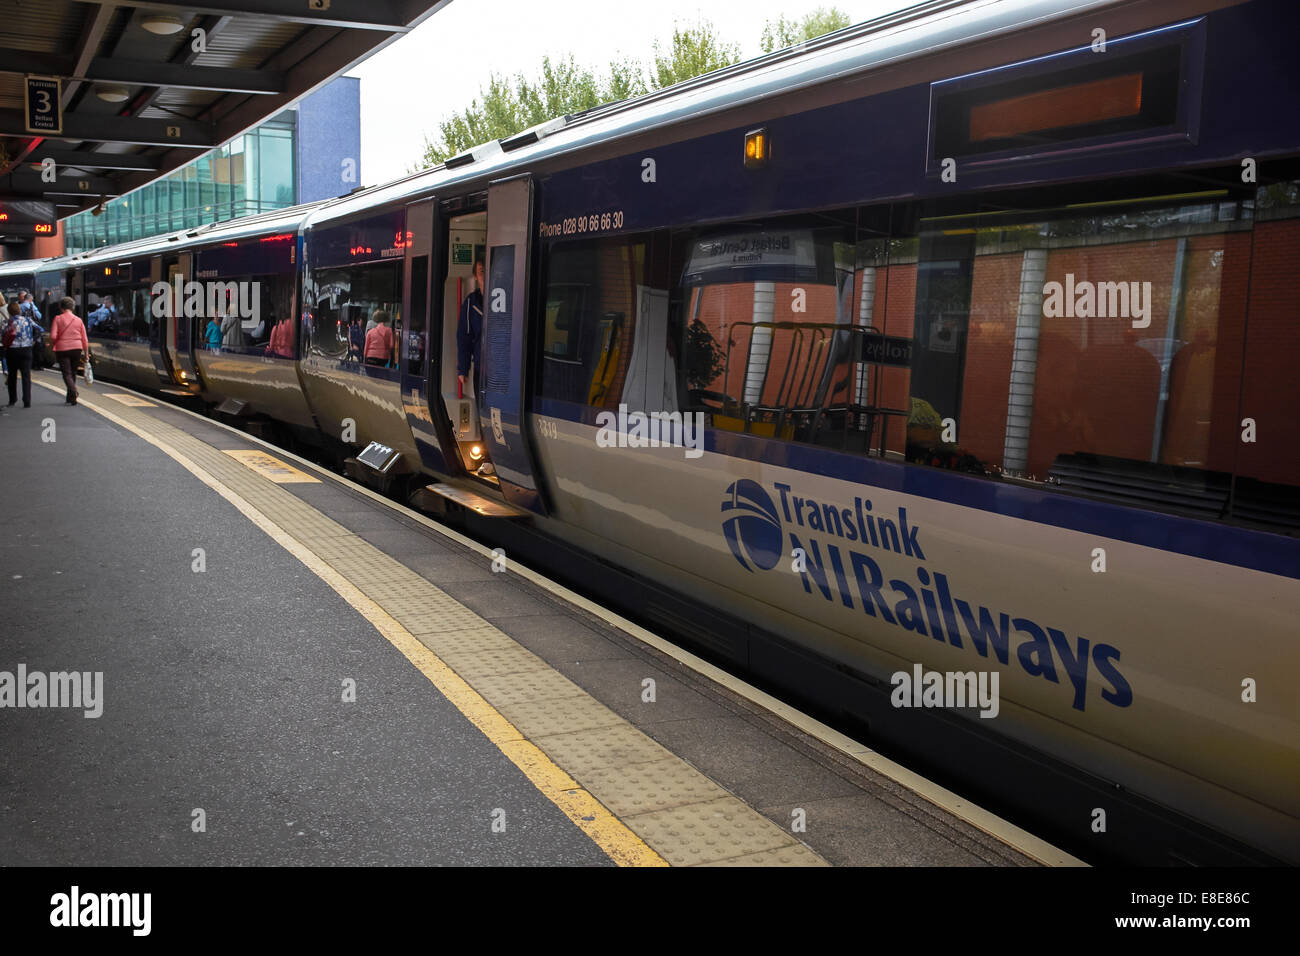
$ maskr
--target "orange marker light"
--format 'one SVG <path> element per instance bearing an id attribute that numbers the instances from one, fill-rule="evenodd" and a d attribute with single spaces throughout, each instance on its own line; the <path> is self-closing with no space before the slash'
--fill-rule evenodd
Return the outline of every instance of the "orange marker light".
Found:
<path id="1" fill-rule="evenodd" d="M 765 166 L 770 156 L 770 141 L 766 127 L 746 132 L 744 146 L 744 162 L 745 168 L 760 168 Z"/>

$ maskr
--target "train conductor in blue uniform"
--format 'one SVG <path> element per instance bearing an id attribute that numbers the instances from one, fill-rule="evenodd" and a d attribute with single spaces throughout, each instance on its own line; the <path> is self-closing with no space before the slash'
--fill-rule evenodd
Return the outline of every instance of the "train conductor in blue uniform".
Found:
<path id="1" fill-rule="evenodd" d="M 458 363 L 458 379 L 463 393 L 466 378 L 470 376 L 471 363 L 473 367 L 472 393 L 476 393 L 479 376 L 479 349 L 482 330 L 485 280 L 485 270 L 483 258 L 479 258 L 474 261 L 473 272 L 476 288 L 465 297 L 459 311 L 457 329 Z"/>

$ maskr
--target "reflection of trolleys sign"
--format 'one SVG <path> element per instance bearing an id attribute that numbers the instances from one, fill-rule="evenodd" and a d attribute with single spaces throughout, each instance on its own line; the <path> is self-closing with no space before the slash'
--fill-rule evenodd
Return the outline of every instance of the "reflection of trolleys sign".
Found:
<path id="1" fill-rule="evenodd" d="M 873 335 L 864 335 L 862 361 L 882 365 L 901 367 L 911 367 L 912 340 L 908 338 Z"/>

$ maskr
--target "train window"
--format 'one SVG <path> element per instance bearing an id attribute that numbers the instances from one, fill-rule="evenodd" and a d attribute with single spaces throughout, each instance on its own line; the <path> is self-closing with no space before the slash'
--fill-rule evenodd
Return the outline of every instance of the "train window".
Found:
<path id="1" fill-rule="evenodd" d="M 294 281 L 291 275 L 270 274 L 255 276 L 224 276 L 217 281 L 227 283 L 228 287 L 216 302 L 205 304 L 205 315 L 197 320 L 199 327 L 199 341 L 208 349 L 241 354 L 274 355 L 285 358 L 293 358 L 293 336 L 291 314 Z M 210 324 L 216 326 L 211 340 L 206 333 Z M 214 304 L 215 316 L 206 312 Z"/>
<path id="2" fill-rule="evenodd" d="M 308 348 L 311 354 L 361 365 L 363 359 L 365 334 L 372 326 L 375 311 L 386 312 L 398 341 L 402 334 L 401 317 L 402 278 L 403 260 L 342 268 L 314 270 L 311 277 L 310 320 L 308 324 Z"/>
<path id="3" fill-rule="evenodd" d="M 889 284 L 900 292 L 886 306 L 910 323 L 913 340 L 907 377 L 908 417 L 904 453 L 913 463 L 1042 483 L 1047 487 L 1142 507 L 1217 519 L 1239 516 L 1231 473 L 1248 474 L 1266 483 L 1300 484 L 1299 431 L 1275 398 L 1296 393 L 1297 353 L 1286 293 L 1300 248 L 1293 194 L 1284 192 L 1272 222 L 1255 222 L 1255 201 L 1214 196 L 1171 203 L 1137 199 L 1061 211 L 921 219 L 914 241 L 916 259 L 891 259 Z M 1255 519 L 1300 528 L 1295 496 L 1271 487 L 1257 492 L 1266 502 Z M 1246 417 L 1267 425 L 1268 443 L 1243 438 Z"/>
<path id="4" fill-rule="evenodd" d="M 87 311 L 85 317 L 88 335 L 97 339 L 150 343 L 152 326 L 157 322 L 152 313 L 149 283 L 123 284 L 115 286 L 87 290 Z M 53 319 L 53 315 L 46 315 L 47 323 Z"/>
<path id="5" fill-rule="evenodd" d="M 869 432 L 859 367 L 864 356 L 878 346 L 879 332 L 863 321 L 857 307 L 857 276 L 861 260 L 874 254 L 868 244 L 858 244 L 853 212 L 756 224 L 739 224 L 684 236 L 674 243 L 674 263 L 683 315 L 683 361 L 689 410 L 708 412 L 715 428 L 782 439 L 865 450 Z"/>
<path id="6" fill-rule="evenodd" d="M 1279 183 L 1250 198 L 1219 193 L 1174 199 L 1140 198 L 1068 208 L 929 217 L 921 206 L 860 210 L 856 230 L 849 214 L 735 225 L 674 236 L 672 254 L 684 408 L 708 410 L 713 428 L 811 444 L 1111 500 L 1137 507 L 1300 530 L 1300 423 L 1283 399 L 1300 390 L 1300 360 L 1290 288 L 1300 256 L 1300 183 Z M 547 308 L 578 308 L 591 321 L 590 281 L 572 271 Z M 888 218 L 916 226 L 890 230 Z"/>
<path id="7" fill-rule="evenodd" d="M 914 273 L 913 337 L 906 453 L 908 460 L 980 473 L 1003 474 L 1040 481 L 1065 475 L 1082 455 L 1208 470 L 1231 471 L 1234 446 L 1225 427 L 1235 415 L 1237 371 L 1216 366 L 1216 345 L 1223 334 L 1240 336 L 1239 302 L 1223 301 L 1225 280 L 1249 237 L 1238 205 L 1228 202 L 1150 208 L 1132 204 L 1101 208 L 1087 214 L 922 220 L 915 266 L 897 265 Z"/>
<path id="8" fill-rule="evenodd" d="M 547 252 L 539 394 L 546 398 L 613 410 L 624 404 L 632 411 L 672 411 L 681 409 L 677 364 L 674 356 L 678 336 L 670 330 L 667 248 L 666 233 L 573 241 L 552 246 Z"/>
<path id="9" fill-rule="evenodd" d="M 1295 396 L 1300 393 L 1300 343 L 1297 338 L 1294 290 L 1300 254 L 1300 181 L 1292 180 L 1260 187 L 1255 199 L 1255 218 L 1248 272 L 1244 263 L 1245 249 L 1238 250 L 1231 288 L 1235 296 L 1249 295 L 1242 353 L 1241 402 L 1238 416 L 1222 429 L 1235 447 L 1237 480 L 1234 485 L 1234 515 L 1296 532 L 1300 530 L 1300 498 L 1295 491 L 1300 484 L 1300 418 L 1295 413 Z"/>

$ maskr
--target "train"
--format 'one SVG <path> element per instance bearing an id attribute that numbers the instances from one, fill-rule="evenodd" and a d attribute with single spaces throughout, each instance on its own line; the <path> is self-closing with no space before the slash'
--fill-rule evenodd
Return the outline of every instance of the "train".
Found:
<path id="1" fill-rule="evenodd" d="M 1291 0 L 936 0 L 641 97 L 553 120 L 392 183 L 322 202 L 45 261 L 0 265 L 0 280 L 22 273 L 45 302 L 70 295 L 87 321 L 97 377 L 200 402 L 225 419 L 321 450 L 358 480 L 524 542 L 556 570 L 585 568 L 586 582 L 709 656 L 860 728 L 870 744 L 910 754 L 1051 831 L 1086 859 L 1186 863 L 1300 863 L 1300 539 L 1300 353 L 1294 292 L 1300 260 L 1300 115 Z M 483 318 L 470 370 L 458 367 L 462 314 L 481 260 Z M 392 352 L 368 364 L 362 343 L 381 312 L 394 332 Z M 995 676 L 996 702 L 976 702 L 975 676 Z"/>

